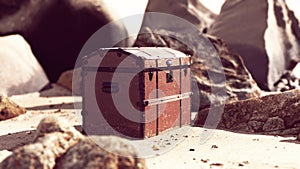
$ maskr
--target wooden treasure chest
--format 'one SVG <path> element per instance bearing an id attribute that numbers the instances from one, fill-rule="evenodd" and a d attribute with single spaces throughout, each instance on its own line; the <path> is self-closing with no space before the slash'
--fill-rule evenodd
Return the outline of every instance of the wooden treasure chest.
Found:
<path id="1" fill-rule="evenodd" d="M 83 129 L 88 134 L 104 135 L 109 135 L 113 134 L 121 136 L 139 138 L 146 138 L 157 135 L 161 132 L 174 127 L 179 127 L 190 124 L 191 87 L 190 60 L 190 56 L 175 50 L 169 48 L 161 47 L 156 48 L 152 47 L 145 47 L 141 48 L 102 48 L 84 57 L 82 66 L 83 72 Z"/>

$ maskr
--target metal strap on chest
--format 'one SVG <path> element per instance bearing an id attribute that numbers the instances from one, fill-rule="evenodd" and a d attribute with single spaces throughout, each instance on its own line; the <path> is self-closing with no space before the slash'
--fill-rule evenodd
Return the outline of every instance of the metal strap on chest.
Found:
<path id="1" fill-rule="evenodd" d="M 168 96 L 159 98 L 153 99 L 144 100 L 143 102 L 144 106 L 148 106 L 160 104 L 174 101 L 181 100 L 187 98 L 189 98 L 192 94 L 192 92 L 186 92 L 186 93 L 175 95 Z"/>

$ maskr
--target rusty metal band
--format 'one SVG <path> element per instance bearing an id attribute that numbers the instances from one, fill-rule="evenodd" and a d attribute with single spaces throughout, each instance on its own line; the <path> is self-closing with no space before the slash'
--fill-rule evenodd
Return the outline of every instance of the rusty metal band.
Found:
<path id="1" fill-rule="evenodd" d="M 184 99 L 191 97 L 192 93 L 193 92 L 186 92 L 186 93 L 175 95 L 167 96 L 159 98 L 153 99 L 144 100 L 143 103 L 146 106 L 156 105 L 164 103 L 166 103 L 179 100 Z"/>

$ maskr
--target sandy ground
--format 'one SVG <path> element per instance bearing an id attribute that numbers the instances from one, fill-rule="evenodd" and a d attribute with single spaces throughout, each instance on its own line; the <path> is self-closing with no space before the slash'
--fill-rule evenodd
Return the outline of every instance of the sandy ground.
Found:
<path id="1" fill-rule="evenodd" d="M 295 137 L 286 137 L 242 134 L 219 130 L 211 130 L 195 127 L 185 127 L 180 129 L 174 129 L 164 133 L 159 136 L 144 140 L 132 141 L 143 157 L 147 157 L 146 162 L 149 169 L 164 169 L 168 168 L 177 169 L 186 169 L 193 168 L 197 169 L 216 168 L 284 168 L 288 169 L 295 168 L 300 168 L 300 142 L 295 141 Z M 73 125 L 80 129 L 80 121 L 73 105 L 74 99 L 69 92 L 57 86 L 52 89 L 41 93 L 34 93 L 11 97 L 12 100 L 27 108 L 28 112 L 18 117 L 4 121 L 0 121 L 0 161 L 10 154 L 10 151 L 19 146 L 23 145 L 32 141 L 37 126 L 40 120 L 47 116 L 52 115 L 66 119 Z M 81 103 L 76 101 L 76 105 Z"/>

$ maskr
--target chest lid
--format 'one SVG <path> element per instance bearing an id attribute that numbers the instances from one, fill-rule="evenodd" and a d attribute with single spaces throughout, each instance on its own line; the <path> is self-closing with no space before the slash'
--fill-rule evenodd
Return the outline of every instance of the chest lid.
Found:
<path id="1" fill-rule="evenodd" d="M 103 59 L 107 60 L 108 59 L 112 61 L 116 61 L 116 58 L 113 58 L 113 56 L 121 57 L 120 56 L 130 57 L 134 60 L 157 60 L 164 59 L 162 60 L 169 59 L 190 58 L 190 56 L 185 54 L 181 52 L 170 48 L 164 47 L 128 47 L 126 48 L 101 48 L 84 57 L 83 59 L 83 63 L 87 66 L 99 66 L 99 63 L 103 61 Z M 107 58 L 104 57 L 109 57 Z"/>

